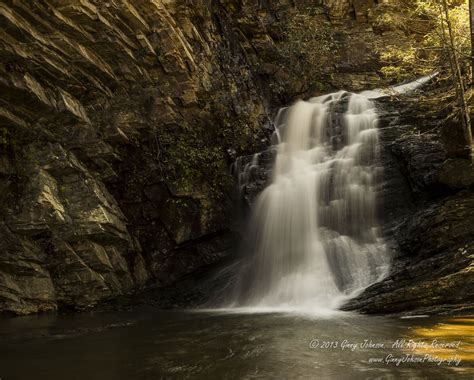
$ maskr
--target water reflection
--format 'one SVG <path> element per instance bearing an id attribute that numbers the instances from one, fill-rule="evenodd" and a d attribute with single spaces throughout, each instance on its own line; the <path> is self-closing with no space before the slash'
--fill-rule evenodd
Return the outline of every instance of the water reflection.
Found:
<path id="1" fill-rule="evenodd" d="M 35 378 L 40 379 L 159 379 L 163 378 L 222 379 L 346 379 L 376 379 L 472 378 L 472 318 L 429 318 L 404 320 L 395 318 L 361 316 L 350 314 L 327 318 L 311 318 L 286 314 L 231 314 L 172 312 L 155 312 L 141 314 L 87 315 L 50 319 L 43 317 L 18 322 L 0 321 L 0 333 L 13 323 L 21 324 L 21 329 L 11 329 L 10 337 L 3 335 L 0 344 L 0 376 L 5 379 Z M 388 355 L 399 357 L 409 354 L 423 356 L 425 352 L 393 347 L 396 340 L 433 340 L 444 341 L 462 340 L 463 344 L 455 352 L 431 351 L 432 355 L 457 355 L 463 359 L 458 366 L 432 363 L 402 363 L 398 365 L 384 361 Z M 317 347 L 310 347 L 310 342 L 315 339 L 320 340 Z M 42 331 L 41 337 L 33 332 Z"/>
<path id="2" fill-rule="evenodd" d="M 428 327 L 422 327 L 413 329 L 412 338 L 415 343 L 412 348 L 415 353 L 424 357 L 429 357 L 436 358 L 443 363 L 454 363 L 454 367 L 458 367 L 457 363 L 462 363 L 473 366 L 474 362 L 474 317 L 455 317 Z"/>

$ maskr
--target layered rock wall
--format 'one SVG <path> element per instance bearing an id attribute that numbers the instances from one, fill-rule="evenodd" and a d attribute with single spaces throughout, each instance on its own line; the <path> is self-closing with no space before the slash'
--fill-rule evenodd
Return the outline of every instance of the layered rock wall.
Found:
<path id="1" fill-rule="evenodd" d="M 298 96 L 314 95 L 340 86 L 352 90 L 381 84 L 377 73 L 379 47 L 409 37 L 409 31 L 389 30 L 379 25 L 377 15 L 391 10 L 389 2 L 352 0 L 274 1 L 179 0 L 3 0 L 0 5 L 0 295 L 0 311 L 22 314 L 66 308 L 86 309 L 104 300 L 148 287 L 168 284 L 191 272 L 225 256 L 236 243 L 231 227 L 231 179 L 228 168 L 236 156 L 257 151 L 268 144 L 264 126 L 274 110 Z M 309 69 L 302 77 L 285 58 L 288 51 L 288 27 L 298 14 L 304 14 L 331 38 L 337 49 L 332 51 L 322 50 L 316 63 L 300 52 L 293 58 Z"/>

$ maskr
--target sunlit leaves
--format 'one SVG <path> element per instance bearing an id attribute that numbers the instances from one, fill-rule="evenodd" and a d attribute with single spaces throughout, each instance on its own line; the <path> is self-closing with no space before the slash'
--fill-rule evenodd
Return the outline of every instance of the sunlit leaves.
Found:
<path id="1" fill-rule="evenodd" d="M 415 20 L 423 19 L 430 23 L 431 27 L 421 39 L 413 37 L 408 45 L 388 46 L 381 51 L 381 59 L 384 65 L 381 71 L 384 76 L 394 81 L 398 81 L 420 75 L 425 75 L 431 72 L 449 68 L 450 63 L 449 56 L 449 48 L 446 39 L 446 22 L 443 18 L 442 6 L 440 0 L 416 0 L 406 9 L 406 16 L 403 23 L 407 28 Z M 449 16 L 454 36 L 455 50 L 461 59 L 470 57 L 470 38 L 468 0 L 447 1 L 450 5 Z M 380 22 L 388 22 L 390 18 L 383 14 Z M 400 19 L 396 19 L 399 24 Z"/>

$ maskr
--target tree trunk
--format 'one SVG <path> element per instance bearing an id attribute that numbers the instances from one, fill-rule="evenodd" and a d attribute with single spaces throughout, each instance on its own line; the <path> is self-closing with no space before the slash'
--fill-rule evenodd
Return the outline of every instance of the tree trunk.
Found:
<path id="1" fill-rule="evenodd" d="M 469 9 L 470 23 L 471 43 L 471 86 L 474 86 L 474 0 L 469 0 Z"/>
<path id="2" fill-rule="evenodd" d="M 444 32 L 444 23 L 445 21 L 448 31 L 448 39 L 447 44 L 450 51 L 451 65 L 454 77 L 456 78 L 456 83 L 458 102 L 461 109 L 462 125 L 467 145 L 469 148 L 469 153 L 472 157 L 472 137 L 470 116 L 465 94 L 464 82 L 456 49 L 454 36 L 451 21 L 449 15 L 449 8 L 446 0 L 442 0 L 444 15 L 441 21 L 443 30 Z"/>

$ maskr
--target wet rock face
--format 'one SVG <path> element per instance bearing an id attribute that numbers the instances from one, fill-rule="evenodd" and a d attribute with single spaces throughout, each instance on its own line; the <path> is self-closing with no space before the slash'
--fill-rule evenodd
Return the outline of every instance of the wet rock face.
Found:
<path id="1" fill-rule="evenodd" d="M 231 45 L 232 29 L 213 14 L 220 9 L 205 1 L 191 7 L 181 2 L 164 2 L 160 0 L 126 1 L 55 1 L 5 1 L 0 5 L 2 62 L 0 69 L 2 100 L 0 104 L 0 234 L 0 310 L 23 314 L 65 307 L 75 309 L 90 308 L 102 300 L 133 292 L 146 286 L 167 284 L 203 265 L 216 261 L 226 255 L 235 240 L 235 234 L 229 231 L 228 193 L 233 181 L 227 172 L 231 159 L 226 152 L 231 148 L 240 152 L 255 150 L 261 140 L 260 126 L 265 118 L 263 103 L 239 45 Z"/>
<path id="2" fill-rule="evenodd" d="M 103 184 L 95 179 L 88 170 L 72 153 L 67 151 L 59 144 L 33 144 L 28 147 L 28 151 L 35 160 L 24 162 L 22 177 L 16 185 L 18 191 L 7 194 L 4 200 L 4 217 L 1 230 L 0 248 L 3 253 L 0 259 L 1 275 L 0 297 L 4 309 L 20 314 L 39 311 L 53 310 L 59 305 L 80 309 L 90 307 L 103 298 L 111 297 L 130 292 L 137 286 L 143 286 L 148 278 L 143 257 L 137 252 L 129 263 L 127 255 L 137 243 L 127 230 L 126 219 L 114 198 Z"/>
<path id="3" fill-rule="evenodd" d="M 391 270 L 387 278 L 365 290 L 363 294 L 349 302 L 344 308 L 369 313 L 436 313 L 468 310 L 473 307 L 474 294 L 473 279 L 474 245 L 473 224 L 474 196 L 472 184 L 472 164 L 466 159 L 447 159 L 446 146 L 439 134 L 423 132 L 416 124 L 401 124 L 400 113 L 405 112 L 401 103 L 391 104 L 385 102 L 382 106 L 381 125 L 382 162 L 384 167 L 385 183 L 381 192 L 380 217 L 387 239 L 391 242 L 394 257 Z"/>
<path id="4" fill-rule="evenodd" d="M 399 242 L 402 251 L 406 256 L 395 260 L 393 269 L 385 280 L 368 288 L 363 295 L 349 302 L 344 308 L 351 310 L 355 309 L 368 313 L 433 313 L 468 310 L 473 308 L 474 288 L 473 281 L 474 244 L 472 234 L 472 215 L 474 196 L 472 192 L 466 192 L 439 201 L 407 218 L 404 224 L 400 227 Z"/>
<path id="5" fill-rule="evenodd" d="M 262 152 L 251 155 L 239 157 L 234 164 L 232 169 L 235 179 L 237 196 L 239 201 L 239 206 L 242 207 L 244 212 L 248 213 L 255 202 L 259 194 L 271 183 L 273 167 L 275 162 L 276 154 L 276 146 L 272 146 L 272 147 Z"/>
<path id="6" fill-rule="evenodd" d="M 0 5 L 0 94 L 0 311 L 23 314 L 62 308 L 81 309 L 92 307 L 102 300 L 132 293 L 145 287 L 166 285 L 199 268 L 223 258 L 235 246 L 236 236 L 231 230 L 231 193 L 234 184 L 228 170 L 235 157 L 261 151 L 268 145 L 267 115 L 296 97 L 343 86 L 351 90 L 378 84 L 376 47 L 401 38 L 399 30 L 381 34 L 373 29 L 374 16 L 381 8 L 372 1 L 339 0 L 294 2 L 286 1 L 185 1 L 139 0 L 135 1 L 5 0 Z M 289 19 L 310 6 L 320 24 L 334 32 L 338 42 L 346 47 L 336 54 L 322 55 L 314 73 L 327 88 L 305 88 L 301 76 L 279 62 Z M 248 188 L 248 201 L 260 190 Z M 267 181 L 261 173 L 260 187 Z"/>
<path id="7" fill-rule="evenodd" d="M 414 193 L 422 192 L 426 190 L 431 191 L 439 184 L 439 177 L 441 167 L 446 158 L 444 150 L 438 136 L 434 134 L 422 134 L 418 135 L 414 134 L 399 138 L 392 147 L 392 151 L 401 162 L 404 168 L 406 176 Z"/>

